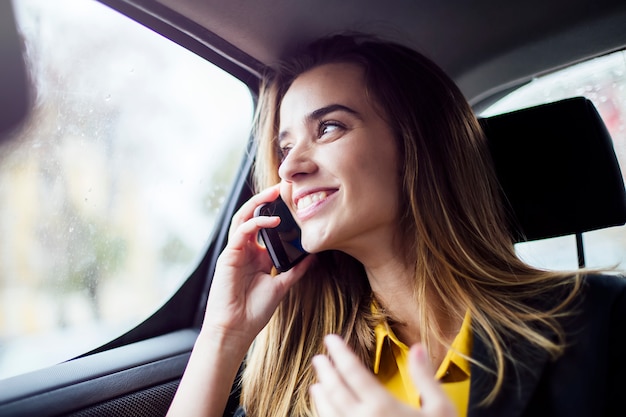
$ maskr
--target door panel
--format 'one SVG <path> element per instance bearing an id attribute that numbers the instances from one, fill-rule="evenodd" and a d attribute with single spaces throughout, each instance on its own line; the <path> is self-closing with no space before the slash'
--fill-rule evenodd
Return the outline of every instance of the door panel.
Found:
<path id="1" fill-rule="evenodd" d="M 178 385 L 178 381 L 184 370 L 197 335 L 195 330 L 183 330 L 74 360 L 46 369 L 0 381 L 0 416 L 118 415 L 156 416 L 164 415 Z"/>

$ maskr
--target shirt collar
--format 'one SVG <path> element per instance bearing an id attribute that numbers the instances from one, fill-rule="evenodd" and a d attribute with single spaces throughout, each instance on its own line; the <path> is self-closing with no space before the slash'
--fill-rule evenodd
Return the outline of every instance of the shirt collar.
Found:
<path id="1" fill-rule="evenodd" d="M 468 376 L 470 375 L 470 362 L 461 355 L 470 356 L 472 348 L 471 318 L 468 310 L 465 316 L 460 330 L 447 353 L 436 374 L 437 379 L 443 378 L 452 363 Z M 383 350 L 386 341 L 393 343 L 403 350 L 408 351 L 409 347 L 399 340 L 386 321 L 384 321 L 375 326 L 376 347 L 373 368 L 374 373 L 378 374 L 380 367 Z M 374 310 L 377 307 L 373 306 Z"/>

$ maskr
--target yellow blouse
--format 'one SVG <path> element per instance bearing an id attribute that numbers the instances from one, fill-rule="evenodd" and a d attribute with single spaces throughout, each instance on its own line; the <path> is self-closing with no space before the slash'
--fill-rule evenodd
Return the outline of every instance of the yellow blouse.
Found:
<path id="1" fill-rule="evenodd" d="M 409 347 L 399 341 L 389 326 L 385 323 L 381 323 L 375 328 L 376 342 L 376 349 L 374 361 L 374 372 L 381 383 L 398 399 L 403 402 L 418 408 L 420 407 L 420 399 L 418 389 L 413 385 L 408 368 L 408 357 Z M 460 417 L 467 416 L 470 386 L 470 363 L 459 354 L 470 356 L 472 345 L 471 320 L 468 312 L 465 317 L 460 330 L 436 373 L 436 378 L 441 381 L 443 389 L 454 404 Z"/>

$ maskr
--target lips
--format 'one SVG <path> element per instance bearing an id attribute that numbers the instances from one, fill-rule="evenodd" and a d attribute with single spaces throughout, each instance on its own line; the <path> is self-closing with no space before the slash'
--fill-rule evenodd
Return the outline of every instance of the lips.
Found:
<path id="1" fill-rule="evenodd" d="M 302 210 L 307 208 L 313 204 L 322 200 L 326 198 L 328 194 L 326 191 L 321 191 L 315 193 L 309 194 L 304 196 L 298 200 L 296 205 L 298 210 Z"/>
<path id="2" fill-rule="evenodd" d="M 295 206 L 299 212 L 306 210 L 324 201 L 329 196 L 337 190 L 332 190 L 320 190 L 312 192 L 305 193 L 298 197 L 294 199 Z"/>

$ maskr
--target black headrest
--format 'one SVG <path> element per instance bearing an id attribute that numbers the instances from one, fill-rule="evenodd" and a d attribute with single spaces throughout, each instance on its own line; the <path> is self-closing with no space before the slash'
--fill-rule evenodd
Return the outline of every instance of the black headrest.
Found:
<path id="1" fill-rule="evenodd" d="M 577 233 L 624 224 L 626 220 L 626 195 L 622 176 L 608 131 L 592 103 L 585 98 L 577 97 L 479 120 L 487 136 L 496 171 L 506 200 L 510 204 L 512 230 L 517 241 L 533 240 Z"/>

